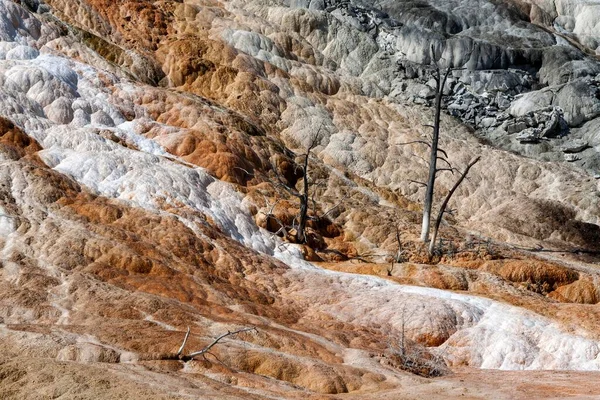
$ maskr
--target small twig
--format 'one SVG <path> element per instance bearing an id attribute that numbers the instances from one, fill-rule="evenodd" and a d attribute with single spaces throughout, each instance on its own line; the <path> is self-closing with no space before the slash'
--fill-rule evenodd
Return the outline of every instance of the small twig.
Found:
<path id="1" fill-rule="evenodd" d="M 327 215 L 336 209 L 341 206 L 342 202 L 348 198 L 349 196 L 347 195 L 343 197 L 342 198 L 337 204 L 336 204 L 327 210 L 326 212 L 322 214 L 319 218 L 323 218 L 329 216 Z"/>
<path id="2" fill-rule="evenodd" d="M 451 168 L 452 168 L 452 166 L 450 162 L 445 158 L 438 156 L 437 159 L 444 162 Z"/>
<path id="3" fill-rule="evenodd" d="M 410 155 L 417 158 L 421 159 L 423 162 L 428 163 L 428 161 L 424 158 L 416 154 L 412 153 Z"/>
<path id="4" fill-rule="evenodd" d="M 214 353 L 210 352 L 205 352 L 207 353 L 203 354 L 203 358 L 207 361 L 208 361 L 208 358 L 205 356 L 209 355 L 213 356 L 217 362 L 226 368 L 232 371 L 236 371 L 230 367 L 217 357 Z"/>
<path id="5" fill-rule="evenodd" d="M 421 140 L 417 140 L 413 141 L 400 143 L 395 143 L 392 145 L 398 145 L 398 146 L 414 144 L 418 143 L 419 144 L 423 144 L 429 147 L 431 147 L 431 144 L 425 141 Z"/>
<path id="6" fill-rule="evenodd" d="M 452 172 L 450 173 L 454 174 L 455 168 L 437 168 L 436 170 L 436 174 L 438 172 L 445 172 L 443 171 Z"/>
<path id="7" fill-rule="evenodd" d="M 240 170 L 247 174 L 247 175 L 252 177 L 256 176 L 252 173 L 251 173 L 245 169 L 240 167 L 235 167 L 232 169 L 236 170 L 234 169 Z"/>
<path id="8" fill-rule="evenodd" d="M 449 158 L 447 153 L 446 152 L 446 151 L 441 148 L 436 149 L 443 154 L 446 159 Z"/>
<path id="9" fill-rule="evenodd" d="M 427 185 L 427 183 L 419 181 L 417 181 L 409 179 L 408 181 L 407 179 L 408 182 L 418 184 L 418 185 L 426 187 Z"/>

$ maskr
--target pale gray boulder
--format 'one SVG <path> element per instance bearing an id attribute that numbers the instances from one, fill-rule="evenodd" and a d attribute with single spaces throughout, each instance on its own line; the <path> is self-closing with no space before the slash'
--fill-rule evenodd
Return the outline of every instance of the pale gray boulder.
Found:
<path id="1" fill-rule="evenodd" d="M 72 121 L 74 116 L 72 106 L 72 100 L 66 97 L 60 97 L 44 108 L 44 112 L 49 120 L 57 124 L 68 124 Z"/>
<path id="2" fill-rule="evenodd" d="M 91 115 L 91 124 L 96 125 L 111 127 L 115 127 L 115 124 L 111 116 L 102 110 L 97 111 Z"/>
<path id="3" fill-rule="evenodd" d="M 600 115 L 600 102 L 598 84 L 588 79 L 580 79 L 565 85 L 557 94 L 554 100 L 553 104 L 562 108 L 565 116 L 565 120 L 572 126 L 577 126 Z"/>
<path id="4" fill-rule="evenodd" d="M 596 81 L 588 79 L 579 79 L 567 84 L 549 87 L 541 90 L 524 94 L 514 102 L 509 109 L 509 113 L 516 117 L 524 116 L 529 113 L 545 109 L 551 106 L 560 107 L 564 113 L 564 118 L 569 126 L 577 126 L 600 115 L 600 99 L 598 96 L 599 89 Z"/>
<path id="5" fill-rule="evenodd" d="M 76 109 L 73 113 L 73 118 L 70 124 L 75 127 L 83 127 L 89 124 L 90 124 L 91 120 L 90 115 L 87 113 L 82 109 Z"/>

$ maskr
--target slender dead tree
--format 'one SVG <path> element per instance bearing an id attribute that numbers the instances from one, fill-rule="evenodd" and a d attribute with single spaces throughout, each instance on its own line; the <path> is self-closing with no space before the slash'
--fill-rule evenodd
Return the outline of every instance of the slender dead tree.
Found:
<path id="1" fill-rule="evenodd" d="M 312 138 L 305 152 L 302 156 L 303 157 L 301 165 L 297 166 L 302 174 L 302 182 L 300 191 L 285 183 L 276 166 L 271 167 L 277 178 L 277 182 L 274 182 L 275 186 L 281 188 L 292 196 L 297 198 L 299 202 L 299 211 L 298 216 L 294 219 L 298 221 L 294 225 L 296 229 L 295 238 L 295 242 L 302 244 L 306 242 L 306 234 L 305 234 L 307 223 L 309 219 L 309 203 L 311 198 L 310 191 L 311 182 L 309 175 L 309 163 L 311 152 L 318 144 L 321 137 L 320 133 L 322 125 Z"/>
<path id="2" fill-rule="evenodd" d="M 448 203 L 450 199 L 458 187 L 466 177 L 471 167 L 481 159 L 478 157 L 468 165 L 464 171 L 459 177 L 454 186 L 449 192 L 441 206 L 434 226 L 433 237 L 429 241 L 429 236 L 431 228 L 431 218 L 436 177 L 439 172 L 447 171 L 453 174 L 457 169 L 452 166 L 448 159 L 448 155 L 439 145 L 440 124 L 441 116 L 441 109 L 445 86 L 449 75 L 453 69 L 448 67 L 443 75 L 437 66 L 434 73 L 434 78 L 436 82 L 435 114 L 433 125 L 426 125 L 434 129 L 431 141 L 417 140 L 405 143 L 399 143 L 399 145 L 422 144 L 430 148 L 430 154 L 428 178 L 428 182 L 408 181 L 424 186 L 426 190 L 424 201 L 421 231 L 421 236 L 420 240 L 424 243 L 429 242 L 428 253 L 429 257 L 432 257 L 439 228 Z M 441 160 L 446 165 L 439 167 L 436 163 Z"/>
<path id="3" fill-rule="evenodd" d="M 296 237 L 298 243 L 303 243 L 306 241 L 305 232 L 309 207 L 309 177 L 308 172 L 310 152 L 316 145 L 318 141 L 319 131 L 311 142 L 304 155 L 304 158 L 302 166 L 302 192 L 294 195 L 299 199 L 300 206 L 298 227 Z"/>
<path id="4" fill-rule="evenodd" d="M 480 159 L 480 157 L 478 157 L 470 162 L 465 169 L 461 174 L 451 189 L 446 196 L 441 206 L 433 229 L 431 241 L 430 241 L 428 250 L 429 256 L 433 255 L 435 244 L 437 237 L 438 231 L 443 218 L 444 213 L 449 202 L 452 196 L 462 182 L 466 177 L 469 171 Z"/>
<path id="5" fill-rule="evenodd" d="M 437 167 L 437 162 L 439 158 L 440 149 L 438 148 L 440 127 L 441 109 L 444 89 L 449 75 L 453 69 L 447 68 L 442 77 L 439 67 L 437 67 L 434 76 L 436 83 L 435 113 L 433 129 L 433 136 L 431 142 L 428 180 L 426 184 L 426 190 L 423 211 L 421 236 L 420 240 L 425 243 L 428 241 L 430 228 L 431 212 L 433 201 L 434 190 L 436 175 L 439 171 Z"/>

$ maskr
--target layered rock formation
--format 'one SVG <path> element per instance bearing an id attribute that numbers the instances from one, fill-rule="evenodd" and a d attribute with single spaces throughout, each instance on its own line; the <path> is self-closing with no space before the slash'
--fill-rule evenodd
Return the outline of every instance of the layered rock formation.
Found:
<path id="1" fill-rule="evenodd" d="M 600 370 L 600 333 L 595 325 L 600 316 L 590 305 L 599 302 L 597 259 L 547 260 L 514 247 L 595 254 L 600 250 L 598 163 L 598 62 L 557 35 L 527 22 L 527 9 L 486 2 L 381 3 L 373 5 L 350 1 L 197 1 L 169 2 L 0 0 L 0 286 L 0 316 L 2 392 L 10 399 L 26 396 L 183 398 L 187 396 L 224 398 L 307 397 L 352 392 L 356 398 L 406 395 L 406 385 L 425 396 L 457 383 L 447 377 L 432 386 L 397 366 L 397 343 L 403 338 L 449 366 L 519 370 Z M 442 229 L 446 244 L 436 266 L 422 265 L 416 239 L 422 189 L 413 182 L 425 180 L 427 148 L 416 142 L 427 137 L 432 114 L 431 64 L 456 67 L 447 90 L 442 142 L 449 161 L 458 169 L 477 154 L 483 158 L 457 193 L 452 206 L 457 210 Z M 317 134 L 319 141 L 309 156 L 315 214 L 327 214 L 310 222 L 308 246 L 283 241 L 273 220 L 292 221 L 298 212 L 297 200 L 276 189 L 274 168 L 293 186 L 300 180 L 297 163 Z M 164 355 L 177 351 L 188 325 L 193 329 L 188 348 L 200 349 L 222 333 L 244 326 L 255 326 L 258 333 L 243 333 L 215 347 L 213 355 L 183 364 Z M 530 8 L 543 24 L 575 18 L 574 39 L 580 40 L 590 28 L 576 7 L 561 9 L 554 20 Z M 475 372 L 466 372 L 467 385 L 479 386 L 483 398 L 491 392 Z M 449 172 L 439 175 L 438 200 L 455 181 Z M 395 264 L 356 264 L 331 261 L 353 259 L 385 262 L 395 258 L 406 262 Z M 14 361 L 25 357 L 38 368 L 25 370 Z M 97 380 L 98 371 L 111 374 L 110 381 Z M 331 262 L 316 267 L 305 259 Z"/>

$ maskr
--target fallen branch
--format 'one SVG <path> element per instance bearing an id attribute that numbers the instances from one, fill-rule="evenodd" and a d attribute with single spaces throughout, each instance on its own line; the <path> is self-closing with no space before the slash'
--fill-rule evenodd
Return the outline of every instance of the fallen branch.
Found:
<path id="1" fill-rule="evenodd" d="M 202 356 L 205 358 L 208 353 L 219 359 L 213 354 L 209 351 L 222 340 L 226 337 L 236 335 L 240 333 L 258 330 L 254 327 L 249 327 L 243 328 L 233 331 L 228 331 L 219 336 L 211 343 L 200 350 L 187 354 L 183 354 L 184 349 L 190 335 L 190 328 L 188 328 L 182 343 L 177 353 L 160 354 L 149 357 L 149 359 L 158 360 L 177 360 L 185 362 L 189 361 L 198 356 Z"/>
<path id="2" fill-rule="evenodd" d="M 248 328 L 244 328 L 234 331 L 229 331 L 221 335 L 215 339 L 212 343 L 205 347 L 201 350 L 194 352 L 190 353 L 187 357 L 191 359 L 196 356 L 207 354 L 212 347 L 216 345 L 219 341 L 228 336 L 235 335 L 244 332 L 252 331 L 256 331 L 256 327 L 252 327 Z"/>

